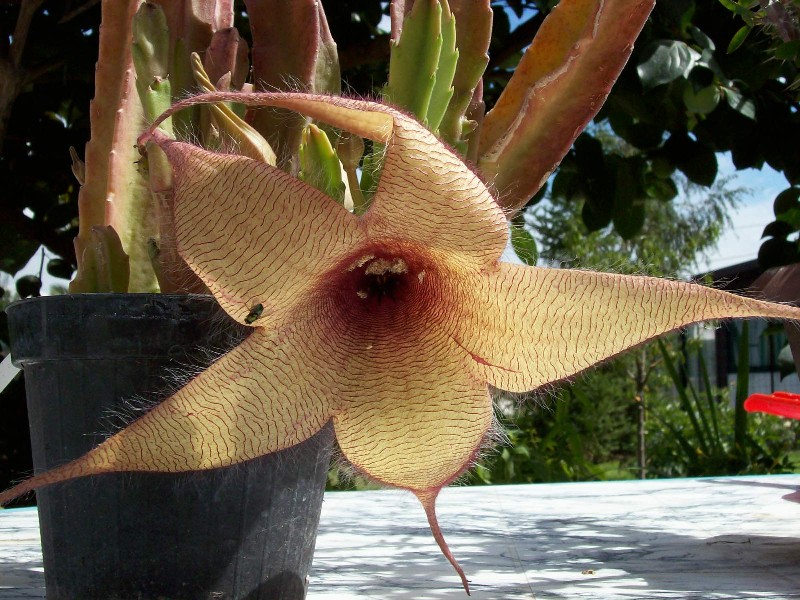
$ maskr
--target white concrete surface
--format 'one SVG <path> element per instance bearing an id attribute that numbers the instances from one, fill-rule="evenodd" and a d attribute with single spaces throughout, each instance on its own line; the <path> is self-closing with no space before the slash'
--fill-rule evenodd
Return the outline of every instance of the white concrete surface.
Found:
<path id="1" fill-rule="evenodd" d="M 498 600 L 534 599 L 609 600 L 662 598 L 692 600 L 800 599 L 800 476 L 717 477 L 713 478 L 458 488 L 445 489 L 439 501 L 439 518 L 448 542 L 470 578 L 474 598 Z M 437 549 L 415 497 L 400 491 L 327 493 L 310 583 L 309 600 L 388 599 L 466 599 L 454 572 Z M 45 597 L 35 508 L 0 511 L 0 600 Z"/>

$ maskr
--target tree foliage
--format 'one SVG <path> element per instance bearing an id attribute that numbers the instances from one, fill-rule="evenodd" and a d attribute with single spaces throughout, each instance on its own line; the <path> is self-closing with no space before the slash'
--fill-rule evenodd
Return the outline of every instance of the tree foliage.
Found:
<path id="1" fill-rule="evenodd" d="M 676 196 L 675 170 L 697 185 L 711 186 L 717 178 L 717 152 L 730 151 L 736 168 L 770 166 L 784 173 L 791 184 L 800 184 L 800 158 L 795 140 L 800 127 L 795 90 L 789 88 L 797 75 L 796 47 L 773 41 L 775 28 L 757 27 L 729 54 L 727 50 L 743 23 L 741 13 L 730 13 L 731 0 L 722 3 L 676 0 L 657 4 L 627 66 L 597 119 L 599 129 L 619 137 L 637 151 L 635 155 L 620 155 L 610 150 L 591 132 L 582 135 L 562 165 L 554 184 L 560 196 L 583 203 L 582 218 L 591 231 L 611 223 L 624 239 L 640 232 L 653 200 L 670 201 Z M 15 0 L 1 3 L 3 35 L 0 50 L 0 71 L 7 82 L 0 94 L 0 175 L 6 183 L 0 206 L 0 269 L 13 275 L 43 243 L 58 259 L 50 268 L 57 275 L 67 276 L 75 261 L 72 246 L 76 223 L 76 182 L 70 170 L 69 146 L 76 147 L 79 156 L 88 137 L 88 110 L 97 43 L 99 4 L 90 0 Z M 332 32 L 338 42 L 346 92 L 369 97 L 385 82 L 388 54 L 388 34 L 378 27 L 389 9 L 371 0 L 347 0 L 326 6 Z M 494 28 L 485 88 L 486 103 L 491 107 L 554 1 L 505 0 L 494 3 Z M 776 201 L 776 221 L 768 229 L 762 258 L 770 265 L 797 259 L 798 191 L 792 187 Z M 247 17 L 241 12 L 238 26 L 247 35 Z"/>
<path id="2" fill-rule="evenodd" d="M 584 201 L 583 218 L 589 230 L 598 230 L 612 222 L 623 239 L 636 234 L 644 223 L 648 200 L 674 198 L 674 188 L 665 180 L 676 170 L 691 182 L 708 188 L 716 181 L 718 172 L 717 153 L 730 152 L 736 169 L 771 167 L 783 173 L 791 186 L 800 185 L 800 158 L 795 140 L 800 126 L 795 93 L 789 85 L 796 77 L 797 67 L 794 60 L 781 60 L 782 54 L 765 50 L 766 30 L 756 30 L 731 53 L 726 52 L 741 23 L 719 3 L 678 0 L 658 3 L 627 67 L 597 119 L 637 151 L 634 157 L 620 157 L 604 148 L 590 132 L 579 138 L 552 185 L 560 196 Z M 765 230 L 766 242 L 759 256 L 765 266 L 797 262 L 797 188 L 791 187 L 775 201 L 776 221 Z"/>
<path id="3" fill-rule="evenodd" d="M 666 180 L 676 185 L 676 199 L 667 201 L 651 198 L 642 202 L 645 217 L 637 232 L 627 238 L 622 238 L 611 224 L 599 230 L 591 230 L 582 218 L 587 200 L 559 195 L 557 185 L 546 201 L 528 211 L 528 220 L 536 231 L 539 242 L 539 253 L 542 258 L 564 266 L 671 277 L 690 276 L 698 267 L 698 261 L 707 253 L 713 250 L 729 221 L 729 210 L 737 204 L 747 190 L 732 187 L 730 178 L 719 179 L 709 188 L 698 186 L 679 176 Z"/>

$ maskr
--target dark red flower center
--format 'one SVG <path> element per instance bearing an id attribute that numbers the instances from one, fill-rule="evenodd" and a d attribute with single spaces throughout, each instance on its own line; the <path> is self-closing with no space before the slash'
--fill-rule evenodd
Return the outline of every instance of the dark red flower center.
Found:
<path id="1" fill-rule="evenodd" d="M 357 278 L 355 282 L 356 296 L 364 303 L 372 303 L 381 304 L 385 301 L 391 301 L 395 302 L 404 295 L 408 273 L 408 266 L 405 260 L 400 257 L 387 258 L 379 257 L 368 258 L 368 256 L 359 260 L 355 268 Z"/>
<path id="2" fill-rule="evenodd" d="M 351 335 L 357 335 L 361 332 L 369 337 L 376 334 L 388 334 L 392 331 L 405 331 L 416 328 L 427 321 L 442 308 L 442 291 L 439 287 L 442 281 L 434 262 L 426 253 L 417 248 L 398 243 L 390 245 L 372 246 L 360 248 L 328 274 L 323 295 L 336 323 Z"/>

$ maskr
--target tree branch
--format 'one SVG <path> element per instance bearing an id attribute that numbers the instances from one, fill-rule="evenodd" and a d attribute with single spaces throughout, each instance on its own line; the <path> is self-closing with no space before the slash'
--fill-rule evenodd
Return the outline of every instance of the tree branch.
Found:
<path id="1" fill-rule="evenodd" d="M 0 155 L 2 155 L 6 133 L 12 107 L 23 86 L 25 78 L 25 73 L 21 66 L 22 57 L 33 16 L 45 0 L 22 0 L 9 49 L 8 57 L 0 60 Z"/>
<path id="2" fill-rule="evenodd" d="M 60 69 L 65 63 L 65 61 L 57 61 L 45 64 L 41 64 L 21 71 L 23 86 L 29 85 L 41 77 L 53 71 Z"/>
<path id="3" fill-rule="evenodd" d="M 100 0 L 88 0 L 88 1 L 70 10 L 63 15 L 59 21 L 59 24 L 64 24 L 87 10 L 100 3 Z"/>
<path id="4" fill-rule="evenodd" d="M 17 69 L 20 67 L 22 56 L 24 50 L 32 19 L 35 13 L 39 8 L 43 4 L 44 0 L 23 0 L 20 6 L 17 21 L 15 27 L 9 52 L 9 59 L 13 68 Z"/>

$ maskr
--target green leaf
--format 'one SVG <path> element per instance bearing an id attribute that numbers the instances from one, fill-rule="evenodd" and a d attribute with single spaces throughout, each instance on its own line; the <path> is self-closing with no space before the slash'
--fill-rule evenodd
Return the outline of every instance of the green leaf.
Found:
<path id="1" fill-rule="evenodd" d="M 659 85 L 665 84 L 687 74 L 694 65 L 697 59 L 697 54 L 686 43 L 676 40 L 659 40 L 653 43 L 646 54 L 647 58 L 637 66 L 637 72 L 644 88 L 648 90 Z"/>
<path id="2" fill-rule="evenodd" d="M 72 265 L 66 260 L 59 258 L 54 258 L 49 260 L 46 269 L 48 274 L 52 276 L 68 280 L 72 278 L 73 272 Z"/>
<path id="3" fill-rule="evenodd" d="M 20 228 L 14 226 L 5 220 L 0 221 L 0 270 L 11 275 L 12 275 L 25 266 L 30 259 L 38 250 L 39 244 L 23 236 L 20 232 Z"/>
<path id="4" fill-rule="evenodd" d="M 715 85 L 708 86 L 695 93 L 691 85 L 686 85 L 683 94 L 683 100 L 684 104 L 689 111 L 696 114 L 709 114 L 717 107 L 721 98 L 721 94 L 719 88 Z"/>
<path id="5" fill-rule="evenodd" d="M 687 78 L 691 84 L 693 90 L 697 92 L 715 83 L 716 77 L 713 70 L 707 66 L 699 64 L 692 69 Z"/>
<path id="6" fill-rule="evenodd" d="M 601 142 L 586 131 L 575 141 L 573 148 L 575 161 L 582 175 L 588 176 L 592 178 L 601 177 L 606 173 L 606 167 L 604 163 L 603 147 Z"/>
<path id="7" fill-rule="evenodd" d="M 795 230 L 788 222 L 777 220 L 767 224 L 762 233 L 762 238 L 768 237 L 781 238 L 785 238 L 792 234 Z"/>
<path id="8" fill-rule="evenodd" d="M 689 27 L 689 31 L 693 39 L 701 48 L 712 51 L 712 52 L 717 49 L 712 39 L 696 26 L 693 25 Z"/>
<path id="9" fill-rule="evenodd" d="M 610 207 L 603 204 L 593 203 L 588 201 L 584 203 L 581 212 L 581 217 L 584 224 L 590 232 L 597 231 L 607 226 L 611 221 L 611 211 Z"/>
<path id="10" fill-rule="evenodd" d="M 724 87 L 723 90 L 727 104 L 735 111 L 741 115 L 754 121 L 756 117 L 756 109 L 755 104 L 752 100 L 744 98 L 742 94 L 737 90 L 728 87 Z"/>
<path id="11" fill-rule="evenodd" d="M 700 424 L 692 408 L 687 389 L 683 383 L 683 379 L 676 366 L 662 339 L 658 339 L 656 342 L 667 372 L 674 384 L 677 392 L 680 406 L 689 419 L 697 441 L 706 453 L 707 449 Z M 688 455 L 691 455 L 693 448 L 687 444 Z M 678 433 L 677 430 L 673 433 Z"/>
<path id="12" fill-rule="evenodd" d="M 17 293 L 20 298 L 39 297 L 41 294 L 42 281 L 38 276 L 32 275 L 26 275 L 21 277 L 17 280 L 15 285 Z"/>
<path id="13" fill-rule="evenodd" d="M 574 169 L 564 168 L 563 163 L 561 168 L 557 170 L 552 182 L 551 188 L 551 192 L 554 197 L 568 199 L 572 198 L 576 191 L 577 187 L 577 183 Z"/>
<path id="14" fill-rule="evenodd" d="M 623 139 L 637 148 L 642 149 L 651 149 L 660 146 L 664 138 L 664 131 L 662 126 L 656 123 L 638 122 L 628 124 L 624 128 L 620 127 L 621 131 L 616 129 L 615 130 Z"/>
<path id="15" fill-rule="evenodd" d="M 711 186 L 715 181 L 718 170 L 718 165 L 716 157 L 713 151 L 705 146 L 699 145 L 698 151 L 695 154 L 694 160 L 689 159 L 677 166 L 693 183 L 705 186 Z"/>
<path id="16" fill-rule="evenodd" d="M 522 262 L 533 267 L 536 263 L 538 258 L 538 251 L 536 241 L 524 225 L 524 219 L 521 219 L 521 214 L 513 221 L 511 229 L 511 241 L 513 249 Z"/>
<path id="17" fill-rule="evenodd" d="M 744 408 L 744 403 L 749 394 L 749 375 L 750 369 L 749 350 L 749 322 L 745 319 L 741 325 L 738 353 L 737 375 L 735 387 L 734 445 L 735 449 L 743 455 L 746 452 L 744 443 L 747 429 L 747 414 Z"/>
<path id="18" fill-rule="evenodd" d="M 708 146 L 692 139 L 687 135 L 673 134 L 665 144 L 664 149 L 667 156 L 687 177 L 691 182 L 704 186 L 709 186 L 713 184 L 716 178 L 718 167 L 716 156 L 713 150 Z"/>
<path id="19" fill-rule="evenodd" d="M 739 16 L 749 16 L 750 12 L 747 8 L 739 3 L 732 0 L 719 0 L 720 4 L 730 11 Z"/>
<path id="20" fill-rule="evenodd" d="M 663 18 L 667 19 L 670 23 L 680 24 L 682 30 L 689 25 L 684 25 L 691 22 L 696 8 L 694 0 L 671 0 L 668 2 L 656 3 L 655 11 L 662 14 Z"/>
<path id="21" fill-rule="evenodd" d="M 679 192 L 676 183 L 670 178 L 665 178 L 652 174 L 646 178 L 645 189 L 649 197 L 662 201 L 670 201 L 677 197 Z"/>
<path id="22" fill-rule="evenodd" d="M 671 161 L 664 157 L 655 157 L 651 162 L 651 168 L 654 175 L 659 178 L 664 179 L 671 179 L 676 167 Z"/>
<path id="23" fill-rule="evenodd" d="M 780 192 L 776 197 L 773 204 L 773 210 L 776 217 L 784 213 L 793 209 L 800 208 L 800 188 L 794 187 L 790 187 Z"/>
<path id="24" fill-rule="evenodd" d="M 791 40 L 793 41 L 786 42 L 782 44 L 775 49 L 775 57 L 781 60 L 793 60 L 797 55 L 800 50 L 800 40 Z"/>
<path id="25" fill-rule="evenodd" d="M 613 223 L 615 229 L 623 239 L 628 240 L 636 236 L 641 230 L 645 221 L 646 211 L 643 203 L 639 202 L 633 202 L 623 209 L 615 212 L 613 216 Z"/>
<path id="26" fill-rule="evenodd" d="M 800 230 L 800 208 L 796 207 L 785 211 L 777 217 L 780 222 L 783 222 L 788 224 L 792 227 L 794 231 Z"/>
<path id="27" fill-rule="evenodd" d="M 702 352 L 698 352 L 697 356 L 701 374 L 702 388 L 705 392 L 706 400 L 713 430 L 713 435 L 710 440 L 713 444 L 717 452 L 723 452 L 723 445 L 718 422 L 718 414 L 719 410 L 710 380 L 706 363 Z"/>
<path id="28" fill-rule="evenodd" d="M 758 256 L 759 265 L 764 268 L 768 268 L 792 264 L 800 261 L 800 255 L 797 242 L 791 242 L 785 239 L 771 238 L 762 243 L 759 249 Z"/>
<path id="29" fill-rule="evenodd" d="M 727 53 L 730 54 L 736 51 L 744 42 L 748 36 L 751 30 L 751 26 L 745 25 L 740 28 L 734 35 L 729 43 L 727 50 Z"/>
<path id="30" fill-rule="evenodd" d="M 611 165 L 616 164 L 614 186 L 614 201 L 612 213 L 612 219 L 615 228 L 622 238 L 627 240 L 632 238 L 640 232 L 645 220 L 645 210 L 642 202 L 644 178 L 643 170 L 645 166 L 644 162 L 634 159 L 622 159 L 611 163 Z"/>

